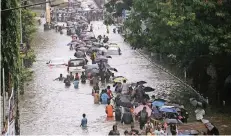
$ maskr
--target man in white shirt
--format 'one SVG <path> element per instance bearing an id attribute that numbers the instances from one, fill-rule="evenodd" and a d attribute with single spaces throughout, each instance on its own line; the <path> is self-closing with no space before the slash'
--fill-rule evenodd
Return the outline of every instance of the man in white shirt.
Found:
<path id="1" fill-rule="evenodd" d="M 154 128 L 153 123 L 150 122 L 150 120 L 148 120 L 144 127 L 144 131 L 145 130 L 148 128 L 152 129 L 153 131 Z"/>
<path id="2" fill-rule="evenodd" d="M 123 80 L 122 89 L 122 94 L 127 94 L 129 89 L 129 84 L 126 83 L 126 80 Z"/>

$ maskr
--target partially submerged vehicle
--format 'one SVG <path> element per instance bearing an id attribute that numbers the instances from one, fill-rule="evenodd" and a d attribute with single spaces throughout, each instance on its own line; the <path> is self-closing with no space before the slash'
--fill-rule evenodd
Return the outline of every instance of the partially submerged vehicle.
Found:
<path id="1" fill-rule="evenodd" d="M 85 64 L 86 66 L 86 62 L 85 58 L 72 58 L 68 61 L 68 65 L 67 70 L 69 72 L 73 72 L 73 73 L 85 71 L 83 68 Z"/>
<path id="2" fill-rule="evenodd" d="M 63 58 L 57 58 L 49 60 L 46 64 L 49 66 L 67 66 L 67 64 Z"/>

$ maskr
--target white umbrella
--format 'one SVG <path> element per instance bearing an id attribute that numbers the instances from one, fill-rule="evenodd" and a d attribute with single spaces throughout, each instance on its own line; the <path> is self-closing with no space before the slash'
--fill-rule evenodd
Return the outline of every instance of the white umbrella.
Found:
<path id="1" fill-rule="evenodd" d="M 107 49 L 103 47 L 100 47 L 99 50 L 103 52 L 107 52 Z"/>

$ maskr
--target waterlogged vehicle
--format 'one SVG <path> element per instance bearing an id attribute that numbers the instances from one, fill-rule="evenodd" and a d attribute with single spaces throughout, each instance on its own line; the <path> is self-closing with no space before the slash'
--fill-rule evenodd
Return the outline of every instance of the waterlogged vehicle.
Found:
<path id="1" fill-rule="evenodd" d="M 85 58 L 73 58 L 69 60 L 68 63 L 67 71 L 69 72 L 73 72 L 73 73 L 85 71 L 83 68 L 85 64 L 86 66 L 86 62 Z"/>
<path id="2" fill-rule="evenodd" d="M 54 58 L 56 59 L 49 60 L 46 64 L 51 67 L 61 67 L 59 66 L 63 67 L 61 66 L 67 66 L 67 65 L 66 61 L 62 58 Z"/>

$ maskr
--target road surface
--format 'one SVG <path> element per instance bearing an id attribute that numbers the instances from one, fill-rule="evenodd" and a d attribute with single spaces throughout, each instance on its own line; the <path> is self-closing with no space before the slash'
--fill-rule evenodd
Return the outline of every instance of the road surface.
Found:
<path id="1" fill-rule="evenodd" d="M 35 62 L 32 68 L 34 71 L 34 80 L 28 83 L 26 87 L 25 93 L 20 99 L 20 113 L 21 135 L 54 135 L 62 134 L 69 135 L 74 134 L 78 135 L 87 134 L 94 135 L 99 134 L 106 135 L 112 128 L 114 121 L 107 121 L 105 111 L 105 105 L 97 105 L 93 104 L 93 98 L 91 94 L 92 87 L 88 84 L 81 84 L 77 90 L 72 86 L 69 88 L 64 88 L 64 83 L 57 81 L 53 81 L 61 73 L 65 75 L 67 74 L 66 67 L 52 68 L 47 66 L 46 63 L 49 59 L 56 58 L 61 58 L 74 55 L 74 51 L 70 51 L 68 46 L 65 45 L 72 40 L 65 33 L 61 35 L 54 30 L 43 32 L 43 26 L 39 26 L 35 39 L 34 49 L 37 55 L 37 62 Z M 149 61 L 145 59 L 142 55 L 132 49 L 128 44 L 124 42 L 122 37 L 118 34 L 113 34 L 112 31 L 113 27 L 110 27 L 109 42 L 114 42 L 120 45 L 122 52 L 122 56 L 116 56 L 109 60 L 110 64 L 118 69 L 118 75 L 122 75 L 128 78 L 129 81 L 135 81 L 144 80 L 148 82 L 147 85 L 156 88 L 155 95 L 160 94 L 160 96 L 166 98 L 174 96 L 181 91 L 185 92 L 182 86 L 170 76 L 157 68 L 153 67 Z M 106 27 L 100 22 L 92 22 L 94 27 L 94 32 L 96 36 L 106 34 Z M 79 127 L 83 112 L 86 113 L 88 121 L 88 131 L 84 131 Z M 119 128 L 121 135 L 125 129 L 130 130 L 130 126 L 126 125 L 122 126 L 119 122 Z M 172 95 L 167 95 L 171 92 Z"/>

